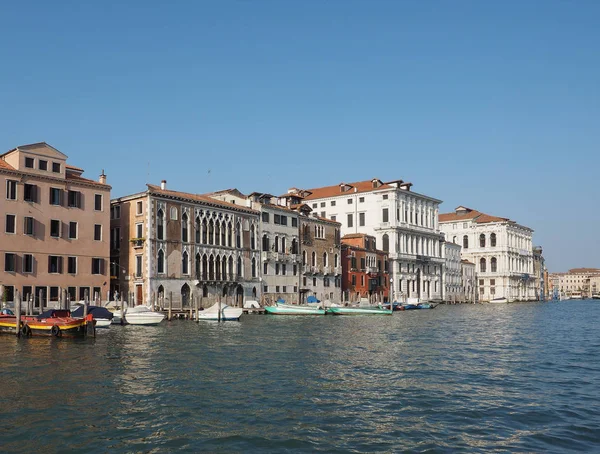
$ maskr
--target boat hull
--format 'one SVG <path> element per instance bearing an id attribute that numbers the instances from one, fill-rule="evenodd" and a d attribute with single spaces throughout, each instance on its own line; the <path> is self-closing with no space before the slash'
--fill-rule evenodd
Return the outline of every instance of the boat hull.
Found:
<path id="1" fill-rule="evenodd" d="M 283 306 L 279 305 L 277 306 L 266 306 L 265 310 L 268 314 L 277 315 L 325 315 L 326 311 L 322 309 L 316 308 L 296 306 Z"/>
<path id="2" fill-rule="evenodd" d="M 365 308 L 343 307 L 332 307 L 327 310 L 333 315 L 393 315 L 393 310 L 389 309 L 373 308 Z"/>
<path id="3" fill-rule="evenodd" d="M 87 319 L 81 318 L 55 318 L 39 319 L 33 316 L 22 316 L 20 325 L 21 335 L 25 337 L 36 336 L 73 338 L 78 337 L 85 337 L 88 333 L 88 324 L 96 325 L 91 315 Z M 15 316 L 0 316 L 0 333 L 9 334 L 15 334 L 17 320 Z"/>
<path id="4" fill-rule="evenodd" d="M 157 325 L 161 323 L 165 317 L 165 314 L 155 313 L 151 313 L 157 315 L 137 314 L 129 314 L 125 313 L 125 323 L 133 325 Z"/>

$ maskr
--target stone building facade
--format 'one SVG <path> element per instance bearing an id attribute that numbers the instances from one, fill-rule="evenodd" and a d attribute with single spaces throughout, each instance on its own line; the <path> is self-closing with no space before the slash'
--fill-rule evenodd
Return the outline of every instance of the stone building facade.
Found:
<path id="1" fill-rule="evenodd" d="M 462 259 L 461 262 L 462 286 L 462 302 L 469 303 L 474 303 L 478 302 L 477 285 L 477 278 L 476 267 L 474 263 L 467 261 L 469 260 Z"/>
<path id="2" fill-rule="evenodd" d="M 206 308 L 220 299 L 230 305 L 241 305 L 247 299 L 259 299 L 261 294 L 260 283 L 260 231 L 259 212 L 247 207 L 217 200 L 210 197 L 168 190 L 164 179 L 160 186 L 148 185 L 145 192 L 111 200 L 111 290 L 120 294 L 134 304 L 150 304 L 157 300 L 159 304 L 172 297 L 172 304 L 175 309 L 191 307 L 193 297 Z"/>
<path id="3" fill-rule="evenodd" d="M 67 156 L 48 144 L 43 142 L 18 147 L 0 155 L 0 185 L 5 193 L 1 195 L 0 244 L 0 284 L 5 286 L 5 294 L 0 296 L 7 301 L 13 301 L 15 288 L 19 290 L 24 297 L 29 294 L 35 295 L 35 305 L 57 305 L 63 288 L 71 301 L 83 299 L 86 291 L 91 300 L 96 293 L 105 298 L 108 292 L 109 220 L 110 186 L 106 184 L 106 176 L 103 171 L 98 182 L 82 177 L 84 170 L 67 164 Z"/>
<path id="4" fill-rule="evenodd" d="M 460 245 L 450 242 L 445 242 L 443 245 L 443 255 L 445 260 L 443 286 L 444 290 L 442 297 L 444 301 L 453 303 L 458 302 L 462 302 L 463 298 L 463 283 L 461 261 L 461 249 Z"/>

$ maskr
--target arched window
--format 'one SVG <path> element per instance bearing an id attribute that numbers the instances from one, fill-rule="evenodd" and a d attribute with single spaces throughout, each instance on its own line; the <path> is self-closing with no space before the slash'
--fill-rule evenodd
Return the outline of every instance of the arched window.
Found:
<path id="1" fill-rule="evenodd" d="M 227 280 L 227 258 L 225 257 L 223 257 L 222 262 L 222 280 L 225 281 Z"/>
<path id="2" fill-rule="evenodd" d="M 214 257 L 211 255 L 209 259 L 209 280 L 214 281 L 215 275 L 215 268 Z"/>
<path id="3" fill-rule="evenodd" d="M 201 222 L 199 217 L 196 217 L 195 224 L 195 241 L 196 243 L 200 243 L 201 239 Z"/>
<path id="4" fill-rule="evenodd" d="M 208 228 L 208 244 L 212 245 L 213 243 L 214 245 L 214 227 L 212 219 L 209 223 Z"/>
<path id="5" fill-rule="evenodd" d="M 456 243 L 457 238 L 458 237 L 454 236 L 452 241 L 455 245 Z"/>
<path id="6" fill-rule="evenodd" d="M 269 238 L 265 233 L 262 238 L 262 250 L 264 251 L 268 251 L 270 250 L 269 245 Z"/>
<path id="7" fill-rule="evenodd" d="M 237 223 L 236 228 L 236 248 L 238 248 L 238 249 L 242 247 L 241 236 L 241 227 L 240 223 Z"/>
<path id="8" fill-rule="evenodd" d="M 484 273 L 485 271 L 486 273 L 486 260 L 485 258 L 481 258 L 480 261 L 480 272 Z"/>
<path id="9" fill-rule="evenodd" d="M 490 246 L 492 247 L 496 247 L 496 234 L 494 233 L 493 232 L 490 236 Z"/>
<path id="10" fill-rule="evenodd" d="M 253 224 L 251 228 L 250 234 L 251 250 L 255 250 L 256 249 L 255 238 L 255 227 Z M 253 276 L 254 278 L 254 275 Z"/>
<path id="11" fill-rule="evenodd" d="M 313 250 L 311 260 L 311 264 L 312 266 L 316 266 L 316 252 L 314 251 Z"/>
<path id="12" fill-rule="evenodd" d="M 281 239 L 281 251 L 282 253 L 286 253 L 286 239 L 287 238 L 283 237 Z"/>
<path id="13" fill-rule="evenodd" d="M 201 257 L 199 253 L 197 253 L 195 257 L 195 276 L 197 280 L 200 280 L 201 276 Z"/>
<path id="14" fill-rule="evenodd" d="M 324 252 L 323 255 L 323 266 L 328 266 L 328 257 L 327 252 Z"/>
<path id="15" fill-rule="evenodd" d="M 227 238 L 228 244 L 227 242 L 228 247 L 232 247 L 233 228 L 231 222 L 229 222 L 227 226 Z"/>
<path id="16" fill-rule="evenodd" d="M 491 272 L 496 272 L 497 270 L 497 261 L 496 257 L 492 257 L 491 260 Z"/>
<path id="17" fill-rule="evenodd" d="M 227 226 L 224 221 L 221 227 L 221 245 L 225 246 L 226 244 L 226 234 Z"/>
<path id="18" fill-rule="evenodd" d="M 215 245 L 219 245 L 220 243 L 220 226 L 218 221 L 216 222 L 215 223 L 215 229 L 214 234 L 215 232 L 214 239 L 214 243 Z"/>
<path id="19" fill-rule="evenodd" d="M 465 235 L 463 237 L 463 249 L 468 249 L 469 245 L 468 237 L 469 236 Z"/>
<path id="20" fill-rule="evenodd" d="M 338 265 L 338 254 L 335 254 L 334 257 L 334 267 L 336 267 L 337 269 Z"/>
<path id="21" fill-rule="evenodd" d="M 157 239 L 160 240 L 164 240 L 164 213 L 162 209 L 158 211 L 157 216 Z"/>
<path id="22" fill-rule="evenodd" d="M 228 260 L 228 264 L 229 280 L 233 280 L 235 279 L 234 275 L 233 262 L 233 258 L 230 256 Z M 237 276 L 238 280 L 240 277 L 241 276 Z"/>
<path id="23" fill-rule="evenodd" d="M 208 272 L 209 268 L 208 263 L 208 258 L 206 254 L 205 254 L 202 259 L 202 280 L 206 281 L 207 279 L 208 281 Z"/>
<path id="24" fill-rule="evenodd" d="M 189 259 L 187 251 L 184 251 L 182 255 L 182 274 L 186 275 L 189 274 Z"/>
<path id="25" fill-rule="evenodd" d="M 307 252 L 305 250 L 302 252 L 302 256 L 303 264 L 306 265 L 307 263 Z"/>
<path id="26" fill-rule="evenodd" d="M 206 219 L 204 219 L 202 223 L 202 243 L 204 244 L 208 244 L 208 224 Z"/>
<path id="27" fill-rule="evenodd" d="M 181 236 L 182 242 L 188 242 L 188 217 L 186 212 L 182 216 L 182 226 Z"/>
<path id="28" fill-rule="evenodd" d="M 256 277 L 256 259 L 254 258 L 252 258 L 251 269 L 253 279 L 254 278 Z"/>
<path id="29" fill-rule="evenodd" d="M 164 269 L 164 253 L 162 249 L 158 251 L 157 266 L 157 271 L 159 274 L 163 274 L 165 272 Z"/>
<path id="30" fill-rule="evenodd" d="M 242 263 L 241 257 L 238 257 L 237 262 L 237 274 L 239 279 L 241 279 L 243 278 L 243 274 Z"/>
<path id="31" fill-rule="evenodd" d="M 214 263 L 215 263 L 215 277 L 217 281 L 221 280 L 221 259 L 219 255 L 217 255 L 217 256 Z"/>
<path id="32" fill-rule="evenodd" d="M 479 238 L 480 243 L 480 247 L 483 248 L 486 246 L 486 239 L 485 234 L 481 234 Z"/>
<path id="33" fill-rule="evenodd" d="M 389 236 L 386 234 L 384 234 L 382 238 L 382 247 L 384 252 L 389 252 Z"/>
<path id="34" fill-rule="evenodd" d="M 291 249 L 291 253 L 294 254 L 298 254 L 298 243 L 296 239 L 294 238 L 292 241 Z"/>
<path id="35" fill-rule="evenodd" d="M 274 247 L 273 251 L 278 252 L 279 250 L 279 237 L 277 236 L 275 236 L 273 247 Z"/>

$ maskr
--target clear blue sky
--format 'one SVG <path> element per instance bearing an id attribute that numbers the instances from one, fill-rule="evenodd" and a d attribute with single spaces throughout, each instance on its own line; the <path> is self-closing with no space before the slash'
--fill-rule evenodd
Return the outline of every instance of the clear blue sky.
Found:
<path id="1" fill-rule="evenodd" d="M 443 199 L 442 212 L 464 205 L 495 215 L 509 217 L 535 230 L 534 243 L 542 246 L 551 272 L 579 266 L 600 266 L 600 221 L 598 176 L 600 169 L 600 2 L 596 1 L 312 1 L 220 1 L 59 2 L 1 2 L 2 39 L 0 43 L 0 148 L 4 151 L 22 144 L 45 141 L 67 154 L 71 164 L 84 168 L 91 179 L 105 169 L 115 197 L 145 190 L 145 183 L 167 179 L 169 188 L 198 194 L 235 186 L 243 192 L 284 193 L 288 187 L 314 187 L 379 177 L 384 180 L 401 178 L 413 182 L 415 191 Z"/>

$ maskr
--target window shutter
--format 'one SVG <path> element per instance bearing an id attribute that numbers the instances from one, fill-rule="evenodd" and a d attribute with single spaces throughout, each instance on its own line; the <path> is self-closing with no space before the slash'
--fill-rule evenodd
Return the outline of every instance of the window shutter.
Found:
<path id="1" fill-rule="evenodd" d="M 99 261 L 100 273 L 102 275 L 106 274 L 105 273 L 104 269 L 105 267 L 105 261 L 104 259 L 100 259 Z"/>
<path id="2" fill-rule="evenodd" d="M 61 206 L 65 205 L 63 203 L 64 195 L 63 195 L 65 191 L 61 190 L 59 190 L 59 205 Z"/>
<path id="3" fill-rule="evenodd" d="M 51 256 L 48 256 L 48 273 L 51 273 Z"/>
<path id="4" fill-rule="evenodd" d="M 75 204 L 77 208 L 81 208 L 81 192 L 77 191 L 75 195 Z"/>
<path id="5" fill-rule="evenodd" d="M 63 258 L 64 257 L 60 256 L 58 258 L 58 273 L 62 274 L 63 270 Z"/>

